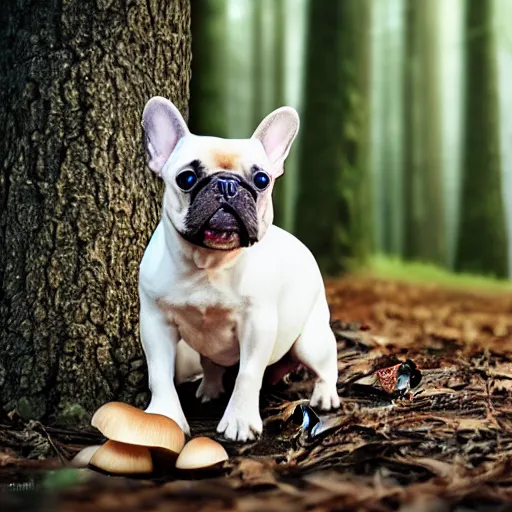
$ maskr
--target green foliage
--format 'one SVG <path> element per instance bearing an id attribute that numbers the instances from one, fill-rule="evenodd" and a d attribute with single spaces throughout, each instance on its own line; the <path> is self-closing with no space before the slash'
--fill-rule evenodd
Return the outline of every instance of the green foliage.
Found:
<path id="1" fill-rule="evenodd" d="M 62 469 L 49 471 L 45 473 L 40 485 L 41 489 L 47 492 L 55 493 L 60 492 L 84 482 L 90 476 L 91 470 L 87 469 L 65 468 Z"/>
<path id="2" fill-rule="evenodd" d="M 451 288 L 477 289 L 481 291 L 486 290 L 496 292 L 512 292 L 512 282 L 505 280 L 501 280 L 491 276 L 480 275 L 468 273 L 454 273 L 438 265 L 432 263 L 416 262 L 406 262 L 396 257 L 391 257 L 383 255 L 375 255 L 371 259 L 368 265 L 362 272 L 375 277 L 402 280 L 410 282 L 441 285 Z"/>

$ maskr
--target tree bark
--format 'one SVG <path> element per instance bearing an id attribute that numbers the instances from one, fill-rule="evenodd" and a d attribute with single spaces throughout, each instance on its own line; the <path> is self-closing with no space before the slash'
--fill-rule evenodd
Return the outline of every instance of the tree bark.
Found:
<path id="1" fill-rule="evenodd" d="M 406 4 L 404 98 L 403 190 L 404 194 L 404 258 L 445 264 L 444 196 L 443 189 L 440 108 L 440 100 L 438 78 L 440 70 L 438 63 L 437 5 L 437 0 L 422 1 L 408 0 Z"/>
<path id="2" fill-rule="evenodd" d="M 495 275 L 499 277 L 507 277 L 508 271 L 507 242 L 504 207 L 502 193 L 502 180 L 499 123 L 499 101 L 497 83 L 496 55 L 493 30 L 493 2 L 489 0 L 466 0 L 465 35 L 466 39 L 465 74 L 465 94 L 462 177 L 462 190 L 456 268 L 461 271 Z"/>
<path id="3" fill-rule="evenodd" d="M 4 129 L 0 144 L 1 173 L 0 178 L 0 400 L 5 411 L 16 409 L 22 417 L 73 422 L 86 421 L 95 408 L 113 398 L 141 405 L 148 399 L 145 364 L 138 336 L 138 264 L 159 216 L 162 189 L 159 181 L 145 166 L 142 142 L 141 115 L 146 100 L 157 94 L 171 98 L 186 116 L 190 67 L 189 0 L 29 0 L 4 0 L 0 7 L 0 125 Z"/>
<path id="4" fill-rule="evenodd" d="M 325 274 L 335 275 L 364 261 L 369 249 L 370 232 L 367 228 L 371 217 L 370 206 L 364 198 L 369 193 L 368 178 L 362 153 L 368 149 L 368 102 L 369 98 L 368 77 L 370 46 L 367 42 L 369 23 L 369 6 L 365 0 L 314 0 L 309 7 L 305 94 L 302 122 L 302 138 L 300 164 L 300 182 L 296 226 L 297 236 L 312 250 Z"/>

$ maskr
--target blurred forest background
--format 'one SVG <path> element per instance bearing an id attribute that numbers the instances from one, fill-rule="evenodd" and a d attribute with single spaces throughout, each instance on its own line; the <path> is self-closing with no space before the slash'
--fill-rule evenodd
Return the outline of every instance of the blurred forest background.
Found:
<path id="1" fill-rule="evenodd" d="M 190 126 L 194 133 L 238 138 L 250 136 L 263 116 L 284 103 L 296 107 L 301 115 L 301 131 L 275 192 L 276 224 L 295 233 L 312 249 L 324 272 L 333 276 L 344 270 L 372 264 L 385 258 L 423 262 L 462 272 L 510 278 L 512 266 L 512 93 L 512 56 L 512 0 L 192 0 L 193 55 L 190 112 Z"/>
<path id="2" fill-rule="evenodd" d="M 301 116 L 301 130 L 275 191 L 276 223 L 294 233 L 310 247 L 327 277 L 358 268 L 371 276 L 414 278 L 413 272 L 444 271 L 446 280 L 469 280 L 463 273 L 510 278 L 512 246 L 512 97 L 507 86 L 512 82 L 512 0 L 155 0 L 63 1 L 1 0 L 0 9 L 0 243 L 0 412 L 17 410 L 24 419 L 58 418 L 61 423 L 88 422 L 88 414 L 112 398 L 144 407 L 148 400 L 145 364 L 138 336 L 138 266 L 161 211 L 162 183 L 145 166 L 140 119 L 145 102 L 155 94 L 170 98 L 189 119 L 192 132 L 234 138 L 249 137 L 265 115 L 283 103 L 296 107 Z M 491 284 L 512 291 L 512 279 Z M 483 286 L 492 280 L 479 278 Z"/>

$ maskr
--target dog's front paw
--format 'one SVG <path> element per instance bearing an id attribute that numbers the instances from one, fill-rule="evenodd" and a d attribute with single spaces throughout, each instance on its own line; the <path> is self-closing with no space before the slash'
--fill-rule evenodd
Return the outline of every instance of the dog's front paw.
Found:
<path id="1" fill-rule="evenodd" d="M 255 410 L 245 409 L 246 410 L 230 407 L 229 403 L 227 408 L 217 428 L 217 432 L 223 434 L 225 438 L 234 441 L 242 441 L 253 440 L 262 433 L 263 425 L 257 406 Z"/>
<path id="2" fill-rule="evenodd" d="M 196 397 L 201 399 L 202 404 L 218 398 L 224 391 L 224 388 L 222 378 L 214 380 L 203 377 L 196 391 Z"/>
<path id="3" fill-rule="evenodd" d="M 174 420 L 186 435 L 190 435 L 190 428 L 186 419 L 183 412 L 180 406 L 179 410 L 168 407 L 162 406 L 152 401 L 149 405 L 145 410 L 146 413 L 157 414 L 163 415 Z"/>
<path id="4" fill-rule="evenodd" d="M 336 384 L 328 384 L 326 381 L 318 380 L 315 385 L 310 401 L 310 405 L 313 407 L 317 407 L 321 410 L 327 411 L 328 410 L 338 408 L 340 405 L 340 400 L 337 391 Z"/>

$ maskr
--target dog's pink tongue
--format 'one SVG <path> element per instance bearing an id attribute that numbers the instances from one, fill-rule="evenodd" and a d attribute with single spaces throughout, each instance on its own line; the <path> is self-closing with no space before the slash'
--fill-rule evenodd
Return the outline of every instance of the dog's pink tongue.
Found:
<path id="1" fill-rule="evenodd" d="M 206 240 L 214 242 L 221 242 L 225 241 L 229 238 L 230 234 L 229 232 L 222 232 L 210 230 L 205 230 L 204 236 L 205 235 Z"/>
<path id="2" fill-rule="evenodd" d="M 211 248 L 220 249 L 224 249 L 226 250 L 235 248 L 240 245 L 239 233 L 230 231 L 219 231 L 207 229 L 204 233 L 204 245 Z"/>

